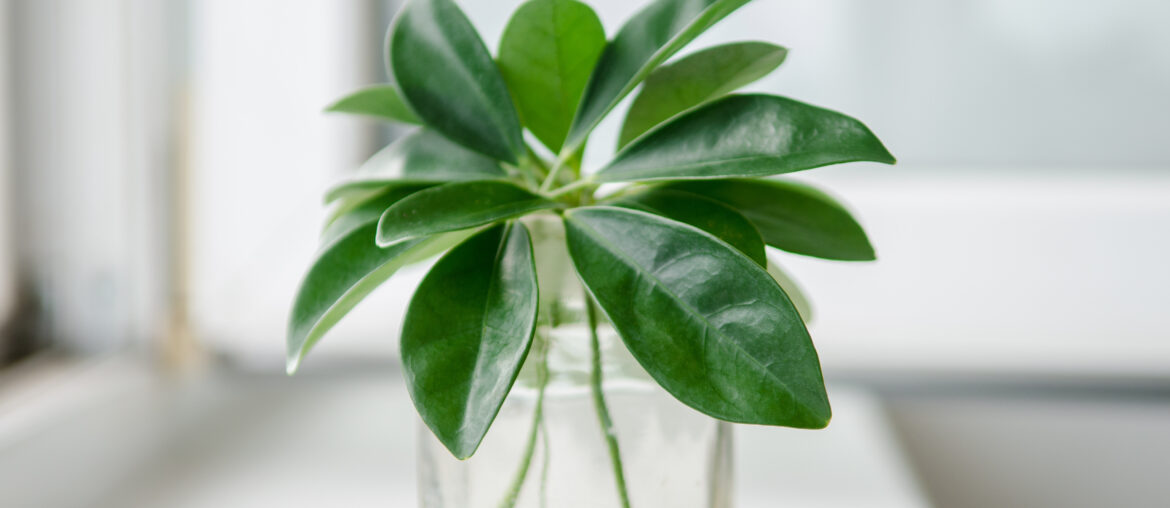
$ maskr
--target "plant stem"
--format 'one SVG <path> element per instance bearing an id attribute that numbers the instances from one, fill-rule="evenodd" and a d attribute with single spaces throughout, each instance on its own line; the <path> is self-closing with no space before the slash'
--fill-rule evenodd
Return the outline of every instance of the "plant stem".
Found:
<path id="1" fill-rule="evenodd" d="M 546 177 L 539 190 L 542 192 L 548 192 L 555 184 L 561 170 L 567 165 L 568 159 L 572 157 L 572 152 L 567 152 L 560 155 L 555 162 L 547 177 Z"/>
<path id="2" fill-rule="evenodd" d="M 511 176 L 520 178 L 531 188 L 536 188 L 541 182 L 529 171 L 527 171 L 518 166 L 514 166 L 504 163 L 502 165 Z"/>
<path id="3" fill-rule="evenodd" d="M 528 156 L 536 169 L 540 170 L 539 178 L 543 178 L 547 176 L 549 171 L 549 168 L 544 161 L 535 151 L 532 147 L 525 143 L 525 146 Z"/>
<path id="4" fill-rule="evenodd" d="M 597 331 L 598 323 L 596 312 L 591 296 L 587 292 L 585 299 L 591 337 L 592 362 L 591 385 L 594 404 L 608 449 L 614 471 L 615 481 L 622 508 L 629 508 L 630 506 L 621 457 L 619 447 L 612 422 L 603 393 L 600 343 Z"/>
<path id="5" fill-rule="evenodd" d="M 580 180 L 571 184 L 561 187 L 547 194 L 547 197 L 554 198 L 573 191 L 596 184 L 596 183 L 591 180 L 585 179 L 587 180 Z"/>
<path id="6" fill-rule="evenodd" d="M 550 464 L 551 448 L 546 422 L 541 418 L 540 426 L 542 445 L 544 452 L 543 456 L 539 491 L 540 497 L 540 508 L 547 508 L 547 490 L 548 476 Z"/>
<path id="7" fill-rule="evenodd" d="M 636 183 L 626 186 L 617 190 L 611 194 L 605 196 L 600 200 L 600 204 L 607 204 L 618 200 L 629 195 L 644 191 L 652 187 L 643 184 Z"/>
<path id="8" fill-rule="evenodd" d="M 525 482 L 534 455 L 537 442 L 537 438 L 543 424 L 543 406 L 546 388 L 549 376 L 547 364 L 548 341 L 542 341 L 544 345 L 539 352 L 537 370 L 538 395 L 534 407 L 532 425 L 522 460 L 511 485 L 507 493 L 499 505 L 500 508 L 511 508 L 515 506 Z"/>

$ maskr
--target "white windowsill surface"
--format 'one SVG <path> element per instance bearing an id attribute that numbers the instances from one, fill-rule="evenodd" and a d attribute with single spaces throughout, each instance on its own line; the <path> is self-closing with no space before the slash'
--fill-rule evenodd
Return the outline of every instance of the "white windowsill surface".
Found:
<path id="1" fill-rule="evenodd" d="M 363 368 L 351 373 L 309 374 L 295 378 L 224 371 L 204 381 L 161 381 L 134 361 L 116 359 L 82 367 L 72 376 L 50 375 L 60 381 L 34 388 L 40 405 L 10 394 L 0 399 L 0 425 L 0 455 L 0 492 L 5 492 L 5 506 L 15 508 L 143 508 L 376 506 L 415 507 L 414 445 L 416 416 L 394 369 Z M 808 508 L 918 508 L 928 506 L 886 421 L 882 407 L 870 393 L 843 385 L 830 388 L 836 414 L 832 427 L 819 432 L 747 427 L 736 428 L 737 507 L 746 508 L 785 506 Z"/>

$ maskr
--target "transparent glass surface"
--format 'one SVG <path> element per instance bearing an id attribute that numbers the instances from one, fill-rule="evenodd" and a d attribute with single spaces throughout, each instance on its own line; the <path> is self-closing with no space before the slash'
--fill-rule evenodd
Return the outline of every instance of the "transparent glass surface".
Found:
<path id="1" fill-rule="evenodd" d="M 458 461 L 420 423 L 419 459 L 420 495 L 422 508 L 546 508 L 622 508 L 614 464 L 594 399 L 591 381 L 593 351 L 583 292 L 564 249 L 563 231 L 555 220 L 537 219 L 528 224 L 534 238 L 542 295 L 540 324 L 529 357 L 510 395 L 476 454 L 467 461 Z M 603 377 L 602 389 L 617 443 L 630 506 L 634 508 L 722 508 L 730 506 L 731 427 L 684 406 L 658 386 L 632 358 L 613 329 L 602 318 L 598 331 Z M 535 418 L 543 380 L 543 399 L 539 418 Z"/>

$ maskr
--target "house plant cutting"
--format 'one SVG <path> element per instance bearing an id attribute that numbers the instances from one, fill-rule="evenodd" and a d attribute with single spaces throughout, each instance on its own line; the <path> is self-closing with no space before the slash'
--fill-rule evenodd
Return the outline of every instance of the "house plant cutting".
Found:
<path id="1" fill-rule="evenodd" d="M 358 90 L 330 108 L 418 127 L 372 157 L 357 174 L 326 192 L 333 209 L 316 256 L 295 298 L 288 332 L 288 371 L 294 374 L 307 353 L 349 310 L 402 267 L 440 256 L 419 285 L 409 305 L 400 340 L 407 389 L 429 434 L 420 445 L 423 506 L 637 506 L 728 506 L 728 422 L 813 429 L 827 426 L 831 413 L 817 355 L 801 314 L 805 300 L 767 255 L 768 248 L 831 260 L 874 260 L 874 250 L 859 223 L 832 197 L 806 184 L 770 177 L 834 164 L 863 161 L 893 164 L 896 160 L 865 125 L 846 115 L 778 96 L 734 93 L 780 66 L 787 50 L 761 41 L 711 47 L 671 60 L 695 37 L 751 0 L 655 0 L 637 13 L 609 39 L 591 7 L 576 0 L 530 0 L 513 14 L 494 57 L 453 0 L 407 0 L 387 36 L 386 59 L 392 83 Z M 584 149 L 597 125 L 632 94 L 614 157 L 604 164 L 585 166 Z"/>

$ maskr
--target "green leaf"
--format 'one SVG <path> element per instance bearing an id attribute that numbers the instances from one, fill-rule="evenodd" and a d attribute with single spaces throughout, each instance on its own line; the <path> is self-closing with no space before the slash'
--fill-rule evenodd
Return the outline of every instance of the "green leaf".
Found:
<path id="1" fill-rule="evenodd" d="M 358 90 L 337 101 L 326 109 L 326 111 L 371 116 L 386 120 L 410 124 L 420 124 L 421 121 L 402 100 L 397 91 L 392 85 L 375 85 Z"/>
<path id="2" fill-rule="evenodd" d="M 567 240 L 572 259 L 584 283 L 619 332 L 635 359 L 669 392 L 684 403 L 708 415 L 732 422 L 811 428 L 824 428 L 831 415 L 815 348 L 795 308 L 776 282 L 756 263 L 710 235 L 695 228 L 646 213 L 611 207 L 586 207 L 565 212 Z"/>
<path id="3" fill-rule="evenodd" d="M 474 454 L 511 389 L 530 347 L 535 329 L 538 306 L 538 288 L 530 238 L 525 226 L 517 223 L 492 227 L 472 237 L 442 257 L 421 283 L 410 304 L 402 333 L 401 352 L 408 391 L 422 419 L 445 446 L 459 459 L 465 459 Z"/>
<path id="4" fill-rule="evenodd" d="M 614 204 L 620 206 L 637 209 L 655 214 L 696 227 L 707 232 L 734 247 L 762 266 L 767 266 L 767 260 L 764 241 L 755 226 L 739 212 L 717 201 L 692 193 L 667 189 L 653 189 L 622 199 Z"/>
<path id="5" fill-rule="evenodd" d="M 334 225 L 347 217 L 358 208 L 370 201 L 374 200 L 387 193 L 402 190 L 406 190 L 412 193 L 426 188 L 434 184 L 412 183 L 389 184 L 364 188 L 357 187 L 351 188 L 332 203 L 322 229 L 323 238 L 328 236 L 331 230 L 335 229 Z"/>
<path id="6" fill-rule="evenodd" d="M 343 200 L 342 206 L 328 220 L 322 234 L 321 245 L 327 245 L 347 235 L 356 229 L 368 226 L 377 222 L 384 211 L 395 203 L 412 194 L 428 187 L 425 183 L 412 185 L 406 184 L 392 186 L 374 190 L 367 195 L 353 201 Z"/>
<path id="7" fill-rule="evenodd" d="M 403 98 L 426 124 L 458 143 L 495 158 L 515 164 L 524 152 L 520 123 L 507 89 L 493 59 L 469 20 L 452 0 L 410 0 L 402 9 L 393 24 L 388 41 L 389 67 Z"/>
<path id="8" fill-rule="evenodd" d="M 810 300 L 797 282 L 770 257 L 768 258 L 767 271 L 784 291 L 791 301 L 805 323 L 811 323 L 814 317 L 814 311 Z"/>
<path id="9" fill-rule="evenodd" d="M 560 205 L 508 182 L 498 181 L 473 181 L 452 183 L 420 191 L 396 203 L 385 211 L 380 220 L 377 237 L 378 245 L 385 246 L 413 238 L 485 225 L 497 221 L 520 216 L 538 210 L 554 208 Z"/>
<path id="10" fill-rule="evenodd" d="M 667 188 L 692 192 L 720 201 L 739 211 L 756 225 L 767 244 L 792 253 L 827 259 L 847 261 L 872 261 L 877 257 L 863 228 L 842 204 L 830 196 L 806 184 L 782 180 L 762 180 L 730 179 L 726 180 L 680 182 L 667 184 Z"/>
<path id="11" fill-rule="evenodd" d="M 655 69 L 700 34 L 751 0 L 657 0 L 639 12 L 624 25 L 602 55 L 591 77 L 566 144 L 574 151 L 582 146 L 591 132 L 612 109 Z"/>
<path id="12" fill-rule="evenodd" d="M 775 45 L 761 42 L 741 42 L 714 47 L 695 53 L 656 70 L 647 78 L 644 87 L 633 103 L 628 113 L 619 138 L 619 149 L 649 130 L 676 115 L 701 104 L 721 97 L 753 82 L 772 72 L 786 59 L 787 49 Z"/>
<path id="13" fill-rule="evenodd" d="M 455 233 L 406 242 L 384 249 L 377 247 L 374 240 L 381 211 L 392 204 L 404 194 L 391 191 L 380 199 L 371 200 L 336 222 L 325 234 L 324 243 L 303 280 L 297 294 L 290 317 L 287 339 L 287 367 L 290 374 L 294 373 L 309 350 L 360 301 L 402 267 L 426 259 L 466 238 L 469 233 Z"/>
<path id="14" fill-rule="evenodd" d="M 743 176 L 765 176 L 798 171 L 834 164 L 859 161 L 869 161 L 893 164 L 895 160 L 871 131 L 859 121 L 845 115 L 780 97 L 765 95 L 737 95 L 718 100 L 684 114 L 639 138 L 623 150 L 596 176 L 603 182 L 638 181 L 672 179 L 704 179 Z"/>
<path id="15" fill-rule="evenodd" d="M 594 11 L 588 6 L 575 0 L 532 0 L 521 5 L 508 24 L 500 44 L 498 64 L 519 111 L 522 122 L 544 145 L 557 153 L 563 145 L 589 77 L 607 42 L 603 26 Z"/>
<path id="16" fill-rule="evenodd" d="M 454 181 L 480 180 L 507 177 L 506 173 L 495 160 L 464 148 L 432 130 L 424 128 L 406 135 L 374 155 L 351 176 L 330 188 L 325 195 L 326 202 L 347 198 L 361 199 L 374 191 L 379 191 L 389 186 L 404 185 L 435 184 Z"/>

